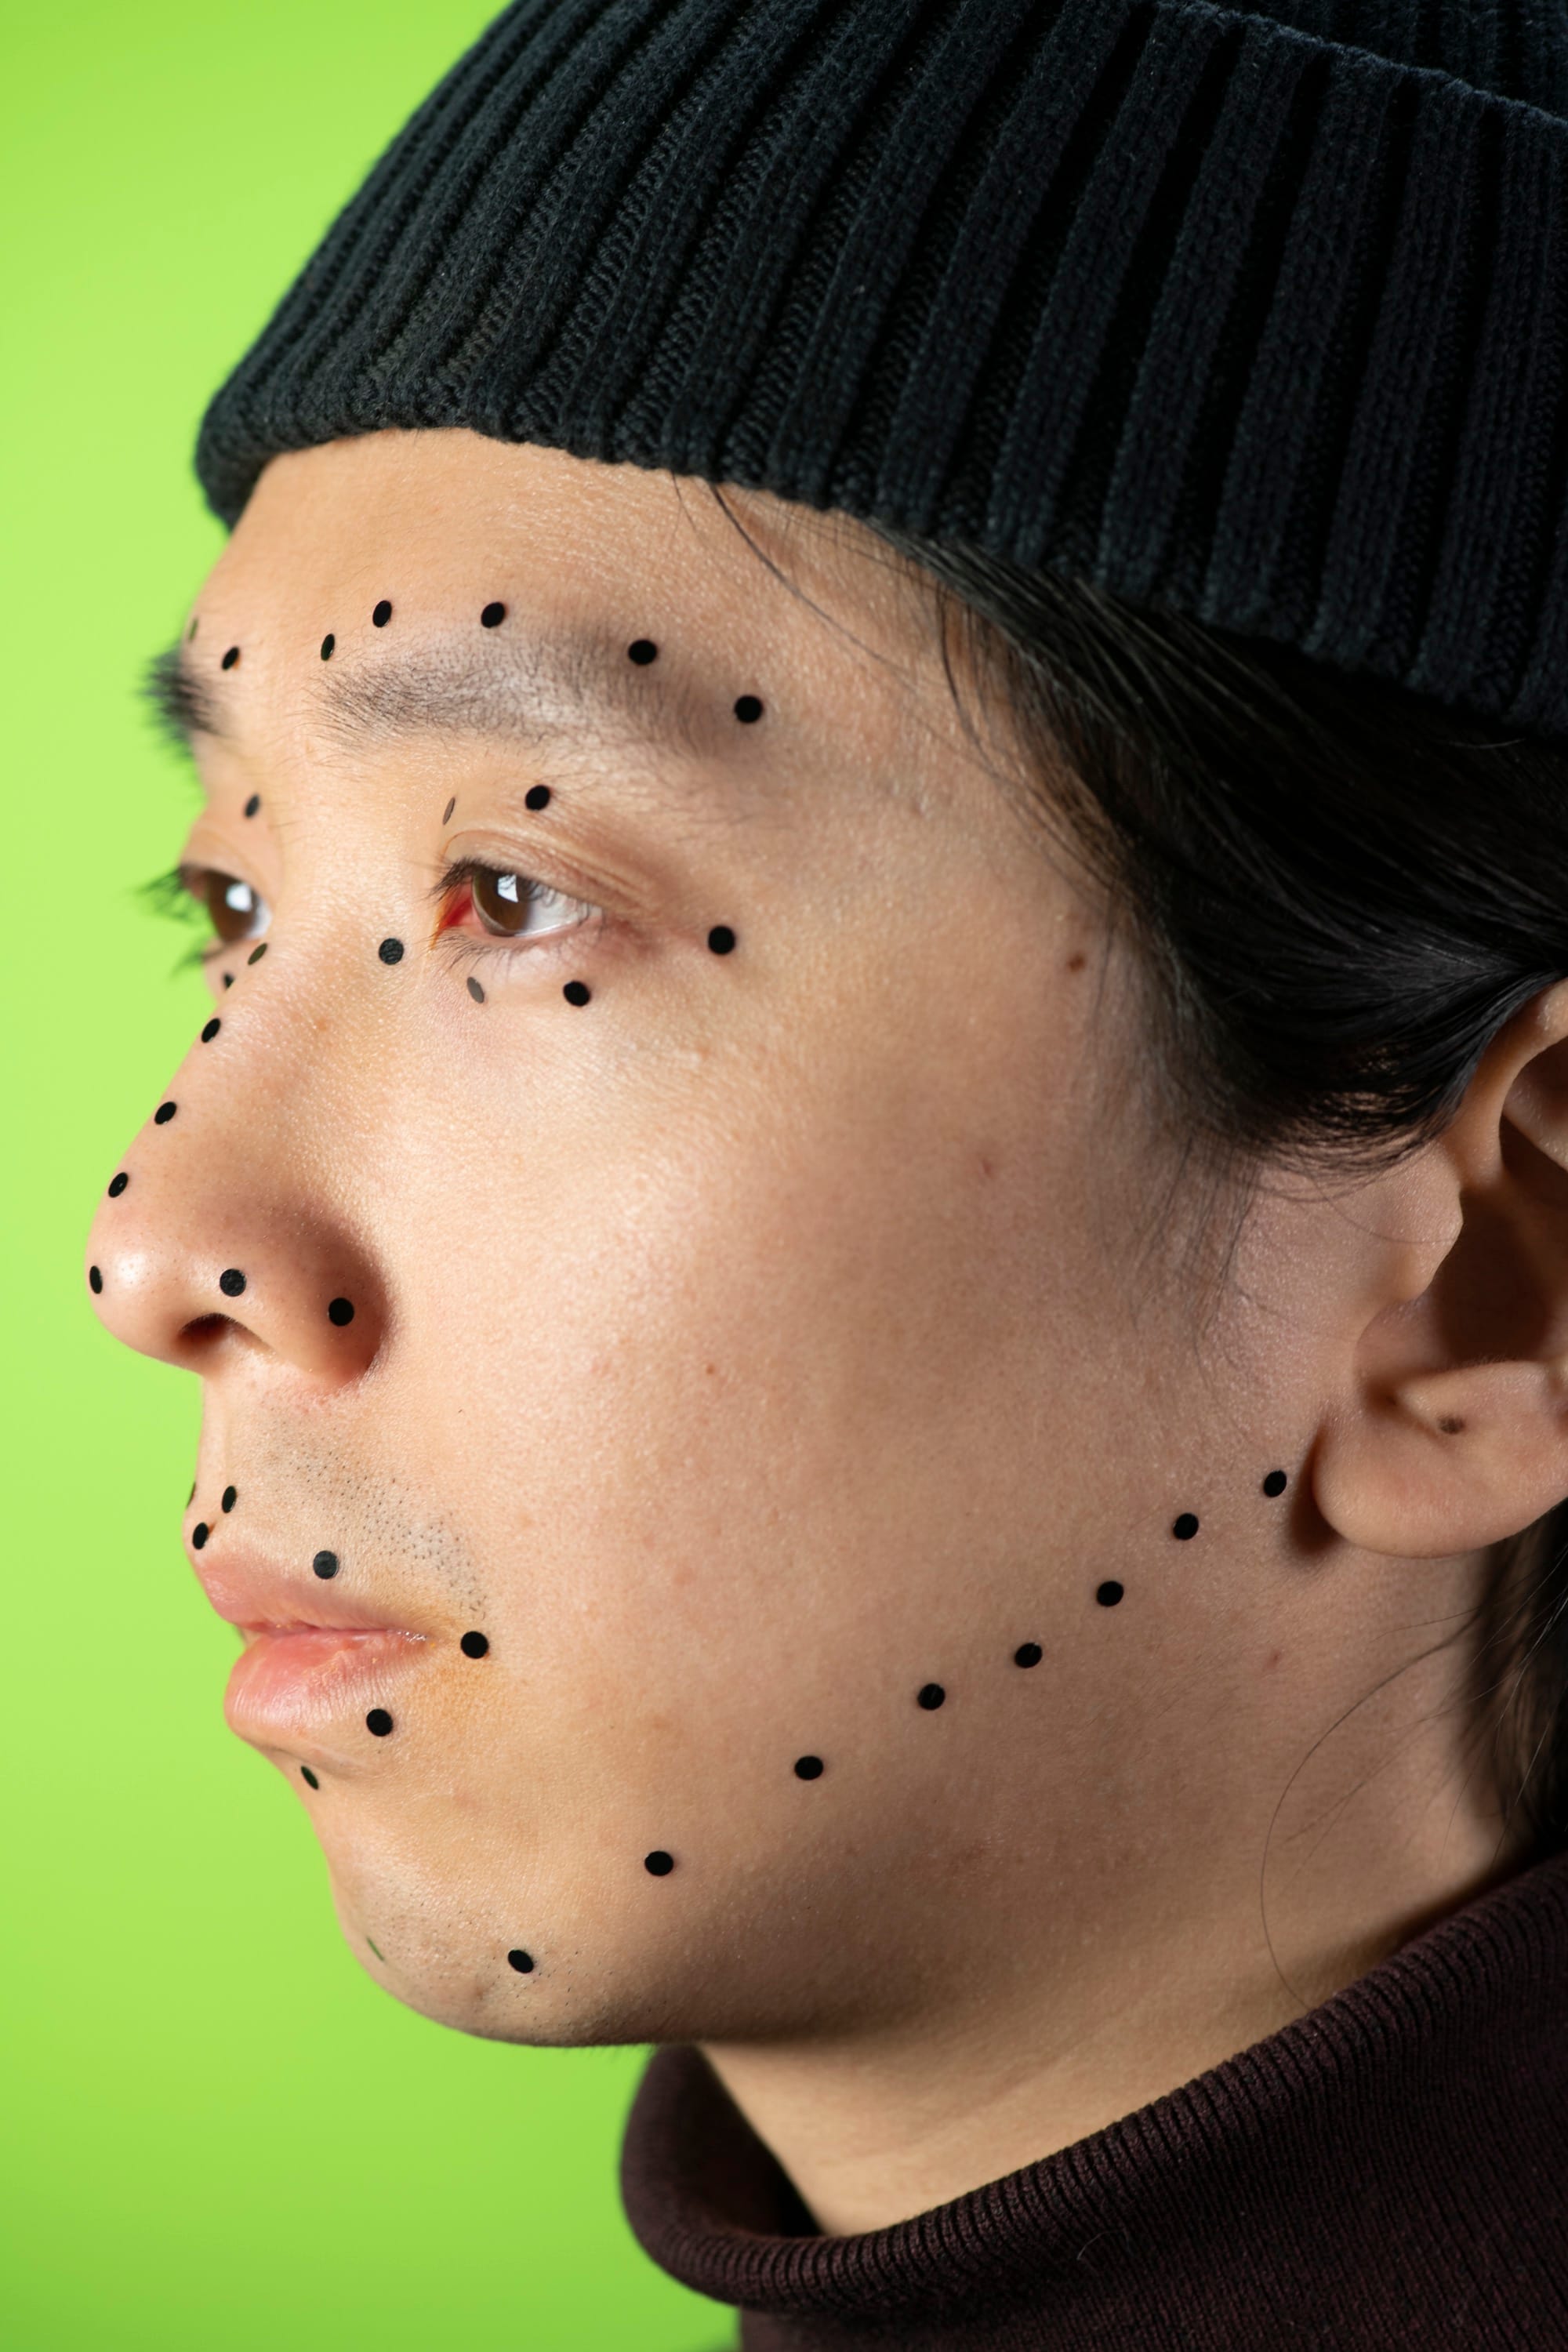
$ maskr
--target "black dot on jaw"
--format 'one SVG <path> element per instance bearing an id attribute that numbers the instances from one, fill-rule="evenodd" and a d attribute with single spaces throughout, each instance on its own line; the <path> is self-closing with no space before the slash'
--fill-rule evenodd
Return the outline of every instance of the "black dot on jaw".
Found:
<path id="1" fill-rule="evenodd" d="M 479 1631 L 470 1631 L 464 1633 L 460 1640 L 459 1646 L 464 1654 L 472 1659 L 479 1659 L 487 1654 L 489 1647 L 488 1637 Z"/>
<path id="2" fill-rule="evenodd" d="M 1196 1516 L 1189 1512 L 1179 1515 L 1173 1524 L 1171 1532 L 1176 1539 L 1185 1541 L 1195 1536 L 1199 1528 L 1199 1521 Z"/>
<path id="3" fill-rule="evenodd" d="M 674 1858 L 667 1852 L 657 1850 L 645 1856 L 645 1869 L 650 1875 L 662 1876 L 669 1874 L 675 1867 Z"/>
<path id="4" fill-rule="evenodd" d="M 1275 1497 L 1283 1493 L 1288 1486 L 1288 1474 L 1280 1468 L 1268 1474 L 1262 1483 L 1262 1491 L 1267 1497 Z"/>
<path id="5" fill-rule="evenodd" d="M 224 1490 L 221 1499 L 221 1509 L 226 1514 L 232 1512 L 237 1500 L 237 1489 L 231 1484 Z"/>
<path id="6" fill-rule="evenodd" d="M 173 1100 L 161 1103 L 154 1114 L 154 1123 L 161 1126 L 168 1123 L 176 1115 L 177 1106 Z"/>
<path id="7" fill-rule="evenodd" d="M 1123 1597 L 1124 1587 L 1114 1580 L 1103 1581 L 1097 1589 L 1095 1599 L 1102 1607 L 1112 1607 L 1118 1604 Z"/>
<path id="8" fill-rule="evenodd" d="M 126 1190 L 130 1181 L 128 1173 L 121 1171 L 110 1180 L 108 1189 L 109 1197 L 117 1198 Z"/>
<path id="9" fill-rule="evenodd" d="M 324 661 L 331 659 L 335 648 L 335 636 L 330 633 L 322 638 L 320 650 L 321 658 Z"/>
<path id="10" fill-rule="evenodd" d="M 529 810 L 538 812 L 549 804 L 552 796 L 551 788 L 541 783 L 530 788 L 524 797 L 524 804 Z"/>
<path id="11" fill-rule="evenodd" d="M 201 1043 L 209 1043 L 218 1034 L 221 1028 L 221 1020 L 214 1015 L 203 1027 L 200 1033 Z"/>
<path id="12" fill-rule="evenodd" d="M 794 1767 L 795 1776 L 803 1780 L 814 1780 L 821 1777 L 825 1769 L 823 1759 L 811 1754 L 797 1759 Z"/>
<path id="13" fill-rule="evenodd" d="M 345 1297 L 336 1297 L 329 1302 L 327 1311 L 329 1319 L 335 1327 L 345 1327 L 353 1320 L 355 1310 L 353 1302 Z"/>
<path id="14" fill-rule="evenodd" d="M 494 628 L 500 625 L 506 616 L 506 606 L 501 602 L 491 602 L 483 608 L 480 614 L 481 625 L 487 628 Z"/>
<path id="15" fill-rule="evenodd" d="M 267 941 L 262 941 L 253 948 L 247 960 L 248 964 L 253 965 L 258 962 L 264 956 L 267 951 Z"/>
<path id="16" fill-rule="evenodd" d="M 648 666 L 658 657 L 658 646 L 645 637 L 633 642 L 627 648 L 628 658 L 637 666 Z"/>
<path id="17" fill-rule="evenodd" d="M 377 1707 L 370 1710 L 365 1717 L 366 1728 L 376 1738 L 385 1738 L 394 1730 L 394 1719 L 388 1711 L 384 1708 Z"/>
<path id="18" fill-rule="evenodd" d="M 445 824 L 449 822 L 456 806 L 456 795 L 449 799 L 444 811 L 441 822 Z"/>
<path id="19" fill-rule="evenodd" d="M 486 1001 L 486 992 L 482 986 L 475 977 L 469 976 L 467 982 L 468 992 L 476 1003 L 483 1004 Z"/>
<path id="20" fill-rule="evenodd" d="M 711 952 L 720 955 L 725 955 L 732 951 L 736 943 L 736 935 L 731 927 L 721 925 L 711 928 L 709 933 L 707 943 Z"/>
<path id="21" fill-rule="evenodd" d="M 320 1784 L 317 1777 L 309 1766 L 300 1766 L 301 1777 L 311 1789 L 318 1789 Z"/>
<path id="22" fill-rule="evenodd" d="M 247 1286 L 247 1278 L 243 1272 L 237 1268 L 227 1268 L 220 1275 L 218 1286 L 224 1295 L 230 1297 L 237 1297 L 245 1292 Z"/>
<path id="23" fill-rule="evenodd" d="M 917 1693 L 917 1703 L 921 1709 L 933 1712 L 944 1704 L 946 1694 L 943 1686 L 934 1683 L 929 1683 Z"/>
<path id="24" fill-rule="evenodd" d="M 103 1280 L 100 1269 L 96 1265 L 89 1266 L 89 1287 L 95 1295 L 101 1294 L 103 1287 Z"/>
<path id="25" fill-rule="evenodd" d="M 763 705 L 760 698 L 752 695 L 744 695 L 738 698 L 734 705 L 734 716 L 742 724 L 754 724 L 763 716 Z"/>
<path id="26" fill-rule="evenodd" d="M 565 1001 L 574 1005 L 580 1006 L 587 1004 L 591 998 L 591 992 L 586 984 L 579 981 L 573 981 L 564 984 L 563 993 Z"/>
<path id="27" fill-rule="evenodd" d="M 192 1538 L 193 1548 L 199 1550 L 205 1548 L 211 1529 L 205 1522 L 199 1522 L 192 1529 Z"/>
<path id="28" fill-rule="evenodd" d="M 519 1973 L 525 1974 L 532 1972 L 535 1964 L 531 1956 L 526 1951 L 520 1949 L 514 1949 L 508 1952 L 507 1958 L 509 1966 Z"/>
<path id="29" fill-rule="evenodd" d="M 244 804 L 243 814 L 246 818 L 252 818 L 258 813 L 261 806 L 261 801 L 259 793 L 252 793 Z"/>
<path id="30" fill-rule="evenodd" d="M 385 626 L 392 616 L 393 607 L 389 600 L 384 598 L 377 603 L 373 611 L 372 616 L 373 624 L 378 629 Z"/>
<path id="31" fill-rule="evenodd" d="M 1020 1645 L 1014 1654 L 1014 1664 L 1020 1668 L 1032 1668 L 1040 1663 L 1043 1654 L 1041 1647 L 1037 1643 L 1029 1642 Z"/>
<path id="32" fill-rule="evenodd" d="M 388 936 L 381 941 L 377 950 L 380 961 L 387 966 L 396 965 L 402 959 L 405 951 L 403 941 Z"/>
<path id="33" fill-rule="evenodd" d="M 220 667 L 225 671 L 230 670 L 238 663 L 240 656 L 240 648 L 236 645 L 226 650 L 222 658 Z"/>
<path id="34" fill-rule="evenodd" d="M 337 1575 L 340 1564 L 338 1555 L 329 1550 L 321 1550 L 312 1558 L 312 1570 L 319 1579 L 329 1580 Z"/>

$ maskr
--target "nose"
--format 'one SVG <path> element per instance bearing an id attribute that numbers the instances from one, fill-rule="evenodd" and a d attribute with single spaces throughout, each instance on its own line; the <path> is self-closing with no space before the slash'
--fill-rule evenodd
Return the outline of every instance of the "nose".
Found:
<path id="1" fill-rule="evenodd" d="M 188 1066 L 137 1137 L 104 1191 L 89 1236 L 87 1277 L 95 1310 L 110 1333 L 140 1352 L 209 1376 L 245 1360 L 299 1377 L 313 1387 L 333 1389 L 362 1378 L 382 1345 L 386 1318 L 385 1296 L 372 1256 L 326 1204 L 342 1192 L 323 1172 L 316 1199 L 280 1180 L 276 1154 L 266 1150 L 264 1122 L 235 1133 L 236 1118 L 218 1074 Z"/>

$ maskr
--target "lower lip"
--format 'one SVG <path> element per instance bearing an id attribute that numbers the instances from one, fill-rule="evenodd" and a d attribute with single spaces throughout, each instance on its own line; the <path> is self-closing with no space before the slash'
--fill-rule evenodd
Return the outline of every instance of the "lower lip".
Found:
<path id="1" fill-rule="evenodd" d="M 272 1739 L 304 1731 L 324 1730 L 375 1702 L 430 1650 L 422 1637 L 395 1630 L 300 1627 L 255 1632 L 230 1672 L 224 1707 L 230 1727 L 245 1738 Z"/>

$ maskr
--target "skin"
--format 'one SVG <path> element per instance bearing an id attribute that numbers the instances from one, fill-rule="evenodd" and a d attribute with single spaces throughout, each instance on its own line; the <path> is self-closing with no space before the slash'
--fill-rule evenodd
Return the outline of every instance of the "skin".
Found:
<path id="1" fill-rule="evenodd" d="M 340 1554 L 333 1594 L 409 1637 L 416 1664 L 387 1684 L 395 1735 L 367 1735 L 365 1686 L 333 1680 L 298 1738 L 230 1717 L 297 1792 L 321 1843 L 349 1946 L 395 1997 L 464 2031 L 519 2042 L 696 2041 L 830 2232 L 889 2223 L 1073 2142 L 1269 2033 L 1521 1864 L 1474 1738 L 1469 1625 L 1494 1545 L 1568 1493 L 1568 988 L 1546 992 L 1496 1037 L 1449 1131 L 1392 1172 L 1355 1186 L 1267 1171 L 1219 1292 L 1202 1282 L 1148 1087 L 1136 969 L 1089 887 L 1020 815 L 1005 759 L 960 721 L 925 600 L 858 530 L 750 497 L 449 431 L 374 436 L 274 460 L 200 594 L 184 659 L 220 730 L 195 736 L 206 801 L 184 856 L 247 882 L 271 910 L 260 962 L 242 944 L 207 965 L 224 1027 L 168 1081 L 178 1117 L 133 1138 L 88 1245 L 111 1330 L 205 1382 L 193 1559 L 216 1593 L 282 1578 L 309 1618 L 313 1552 Z M 494 940 L 440 877 L 465 856 L 550 885 L 534 936 Z M 431 724 L 399 730 L 391 673 L 415 662 Z"/>

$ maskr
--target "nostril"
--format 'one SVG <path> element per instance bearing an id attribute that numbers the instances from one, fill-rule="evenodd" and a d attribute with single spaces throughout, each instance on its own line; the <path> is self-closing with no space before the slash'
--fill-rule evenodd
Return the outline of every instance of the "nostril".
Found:
<path id="1" fill-rule="evenodd" d="M 218 1286 L 224 1295 L 230 1297 L 237 1297 L 242 1295 L 247 1287 L 247 1278 L 243 1272 L 237 1268 L 228 1268 L 220 1275 Z"/>
<path id="2" fill-rule="evenodd" d="M 100 1269 L 95 1265 L 89 1269 L 89 1281 L 91 1291 L 96 1295 L 101 1294 L 103 1287 L 103 1279 Z"/>

